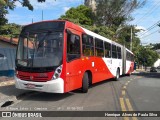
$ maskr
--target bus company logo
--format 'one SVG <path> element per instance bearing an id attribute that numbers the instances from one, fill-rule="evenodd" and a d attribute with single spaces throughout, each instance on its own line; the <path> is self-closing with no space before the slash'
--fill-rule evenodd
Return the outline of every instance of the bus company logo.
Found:
<path id="1" fill-rule="evenodd" d="M 2 112 L 2 117 L 12 117 L 11 114 L 11 112 Z"/>

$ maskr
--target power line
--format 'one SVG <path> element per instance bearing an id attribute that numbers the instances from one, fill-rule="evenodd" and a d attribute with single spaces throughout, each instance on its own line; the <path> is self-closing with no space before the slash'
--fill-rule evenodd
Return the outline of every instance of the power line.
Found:
<path id="1" fill-rule="evenodd" d="M 141 21 L 144 19 L 142 18 L 144 18 L 148 15 L 152 13 L 155 9 L 159 7 L 160 3 L 159 5 L 160 2 L 157 3 L 159 4 L 154 5 L 151 9 L 147 11 L 145 15 L 143 15 L 140 19 L 135 22 L 135 24 L 136 24 Z"/>
<path id="2" fill-rule="evenodd" d="M 145 36 L 143 36 L 139 39 L 144 38 L 145 38 L 159 31 L 160 31 L 160 30 L 157 30 Z"/>
<path id="3" fill-rule="evenodd" d="M 140 37 L 144 35 L 148 32 L 156 27 L 157 27 L 158 24 L 160 24 L 160 20 L 158 21 L 150 27 L 145 30 L 147 31 L 142 32 L 140 35 Z"/>

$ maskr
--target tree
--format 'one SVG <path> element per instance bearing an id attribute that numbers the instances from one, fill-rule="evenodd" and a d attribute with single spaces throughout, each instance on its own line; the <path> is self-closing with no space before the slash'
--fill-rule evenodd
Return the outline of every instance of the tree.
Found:
<path id="1" fill-rule="evenodd" d="M 0 26 L 6 24 L 8 21 L 5 17 L 8 12 L 8 11 L 3 8 L 0 8 Z"/>
<path id="2" fill-rule="evenodd" d="M 160 43 L 156 43 L 158 44 L 153 44 L 153 49 L 155 50 L 160 49 Z"/>
<path id="3" fill-rule="evenodd" d="M 23 7 L 27 7 L 29 10 L 33 10 L 34 9 L 29 0 L 0 0 L 0 4 L 1 8 L 2 6 L 6 8 L 7 10 L 8 8 L 13 10 L 16 6 L 15 4 L 16 2 L 20 2 Z M 45 2 L 45 0 L 36 0 L 39 2 Z"/>
<path id="4" fill-rule="evenodd" d="M 27 7 L 28 9 L 33 11 L 33 9 L 34 9 L 32 5 L 31 5 L 29 0 L 0 0 L 0 26 L 5 24 L 5 22 L 6 24 L 8 20 L 5 18 L 6 14 L 8 14 L 8 9 L 14 10 L 13 9 L 17 6 L 15 4 L 16 2 L 20 2 L 23 7 Z M 45 0 L 36 0 L 39 2 L 45 2 Z"/>
<path id="5" fill-rule="evenodd" d="M 8 9 L 11 9 L 12 10 L 16 7 L 15 2 L 19 2 L 21 3 L 23 7 L 27 7 L 29 10 L 33 10 L 33 6 L 31 5 L 29 0 L 0 0 L 0 35 L 5 34 L 7 35 L 11 32 L 8 32 L 13 30 L 8 30 L 9 28 L 7 27 L 11 25 L 9 23 L 7 26 L 8 20 L 6 18 L 6 14 L 8 14 Z M 36 0 L 39 2 L 45 2 L 45 0 Z M 14 24 L 13 26 L 15 26 Z"/>
<path id="6" fill-rule="evenodd" d="M 94 13 L 91 12 L 93 11 L 89 8 L 83 5 L 78 6 L 77 8 L 73 8 L 73 7 L 68 10 L 65 14 L 66 15 L 63 15 L 59 18 L 63 20 L 65 20 L 63 19 L 68 20 L 74 23 L 82 25 L 87 25 L 92 26 L 94 22 L 94 17 L 95 19 Z"/>
<path id="7" fill-rule="evenodd" d="M 152 50 L 148 48 L 146 48 L 142 46 L 140 46 L 137 53 L 136 54 L 135 53 L 136 57 L 135 59 L 138 64 L 141 64 L 147 66 L 152 66 L 159 57 L 158 53 L 157 52 Z"/>
<path id="8" fill-rule="evenodd" d="M 137 33 L 141 30 L 136 29 L 136 27 L 135 26 L 125 25 L 120 28 L 122 29 L 118 29 L 115 33 L 115 36 L 117 40 L 115 40 L 121 44 L 125 45 L 128 49 L 130 49 L 131 37 L 131 28 L 132 30 L 132 37 L 133 35 L 132 40 L 132 47 L 133 49 L 132 50 L 133 52 L 136 51 L 136 48 L 139 44 L 140 46 L 140 40 L 137 35 Z"/>
<path id="9" fill-rule="evenodd" d="M 132 19 L 131 14 L 134 10 L 144 5 L 146 1 L 147 0 L 142 0 L 144 1 L 140 2 L 137 0 L 96 0 L 97 4 L 96 12 L 97 18 L 96 24 L 99 25 L 104 25 L 110 27 L 116 26 L 117 28 L 121 25 L 123 25 L 127 21 Z"/>
<path id="10" fill-rule="evenodd" d="M 19 34 L 21 29 L 21 26 L 13 23 L 9 23 L 11 24 L 6 24 L 2 26 L 1 25 L 0 31 L 0 35 L 6 36 L 9 37 L 18 37 Z"/>

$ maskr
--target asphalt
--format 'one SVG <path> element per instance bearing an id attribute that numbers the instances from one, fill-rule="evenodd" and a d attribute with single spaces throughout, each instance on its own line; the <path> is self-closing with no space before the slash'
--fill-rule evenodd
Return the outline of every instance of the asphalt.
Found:
<path id="1" fill-rule="evenodd" d="M 20 96 L 26 93 L 26 92 L 30 92 L 31 91 L 20 90 L 15 88 L 15 82 L 14 77 L 9 77 L 1 76 L 0 79 L 0 106 L 2 106 L 8 101 L 16 101 L 18 98 Z M 139 69 L 138 69 L 134 71 L 133 74 L 137 74 L 143 72 L 141 73 L 145 72 L 146 72 L 146 71 Z"/>
<path id="2" fill-rule="evenodd" d="M 9 77 L 1 76 L 0 79 L 0 107 L 2 107 L 6 102 L 11 101 L 16 101 L 18 96 L 19 96 L 26 92 L 27 91 L 16 89 L 15 86 L 15 81 L 13 77 Z"/>

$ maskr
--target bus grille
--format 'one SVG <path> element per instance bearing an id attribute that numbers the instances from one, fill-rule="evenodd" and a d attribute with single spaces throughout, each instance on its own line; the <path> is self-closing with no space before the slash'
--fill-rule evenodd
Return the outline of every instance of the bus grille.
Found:
<path id="1" fill-rule="evenodd" d="M 17 76 L 22 80 L 30 81 L 35 82 L 44 82 L 49 81 L 49 78 L 47 77 L 42 76 L 44 77 L 37 76 L 33 76 L 31 79 L 31 76 L 19 75 Z"/>

